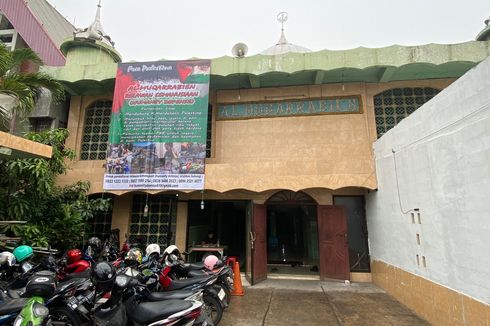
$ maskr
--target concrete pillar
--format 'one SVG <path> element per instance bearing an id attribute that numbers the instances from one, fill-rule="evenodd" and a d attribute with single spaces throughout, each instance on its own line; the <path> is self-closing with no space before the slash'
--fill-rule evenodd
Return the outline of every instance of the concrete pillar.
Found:
<path id="1" fill-rule="evenodd" d="M 118 228 L 120 231 L 120 238 L 121 246 L 125 239 L 125 235 L 128 234 L 129 236 L 129 227 L 131 211 L 132 198 L 132 194 L 126 194 L 128 195 L 116 196 L 114 197 L 113 208 L 112 223 L 111 228 L 113 229 Z"/>
<path id="2" fill-rule="evenodd" d="M 187 227 L 188 211 L 188 202 L 178 202 L 177 208 L 176 227 L 175 245 L 182 251 L 186 250 Z"/>

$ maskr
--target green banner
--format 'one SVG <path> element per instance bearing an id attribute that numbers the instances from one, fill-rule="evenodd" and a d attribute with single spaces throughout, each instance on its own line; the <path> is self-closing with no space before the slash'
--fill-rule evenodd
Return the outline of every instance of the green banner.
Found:
<path id="1" fill-rule="evenodd" d="M 104 177 L 104 189 L 204 189 L 204 162 L 206 151 L 207 117 L 208 105 L 210 60 L 190 60 L 188 61 L 169 61 L 119 64 L 116 78 L 109 138 L 106 173 Z"/>
<path id="2" fill-rule="evenodd" d="M 360 113 L 361 103 L 360 97 L 356 96 L 351 97 L 316 99 L 273 102 L 247 103 L 222 104 L 218 106 L 217 120 L 262 118 L 269 117 L 291 116 L 310 115 L 344 113 Z"/>

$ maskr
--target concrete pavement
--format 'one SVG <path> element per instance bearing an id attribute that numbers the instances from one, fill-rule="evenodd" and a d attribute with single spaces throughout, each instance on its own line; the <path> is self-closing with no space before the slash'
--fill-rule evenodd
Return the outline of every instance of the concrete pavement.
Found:
<path id="1" fill-rule="evenodd" d="M 255 286 L 245 288 L 245 297 L 232 297 L 231 305 L 226 311 L 220 324 L 226 326 L 251 326 L 260 325 L 275 326 L 298 325 L 332 325 L 337 326 L 352 325 L 395 325 L 399 326 L 412 325 L 430 325 L 382 290 L 372 284 L 358 283 L 347 285 L 342 283 L 298 280 L 267 280 Z"/>

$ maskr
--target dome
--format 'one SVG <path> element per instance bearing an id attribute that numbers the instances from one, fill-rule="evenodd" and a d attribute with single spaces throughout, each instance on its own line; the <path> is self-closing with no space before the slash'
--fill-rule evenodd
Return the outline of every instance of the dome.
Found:
<path id="1" fill-rule="evenodd" d="M 276 45 L 270 47 L 261 52 L 261 54 L 266 55 L 279 55 L 290 52 L 297 53 L 303 53 L 312 52 L 310 49 L 297 45 L 288 42 L 285 36 L 284 31 L 284 24 L 288 18 L 288 14 L 285 12 L 280 12 L 277 17 L 277 19 L 281 24 L 281 35 L 279 40 Z"/>
<path id="2" fill-rule="evenodd" d="M 311 50 L 302 46 L 296 45 L 288 42 L 285 37 L 284 33 L 282 30 L 281 35 L 281 36 L 277 44 L 268 48 L 261 52 L 261 54 L 268 55 L 278 55 L 290 52 L 297 53 L 303 53 L 312 52 Z"/>
<path id="3" fill-rule="evenodd" d="M 490 15 L 484 22 L 486 26 L 485 27 L 478 35 L 476 38 L 477 41 L 490 41 Z"/>

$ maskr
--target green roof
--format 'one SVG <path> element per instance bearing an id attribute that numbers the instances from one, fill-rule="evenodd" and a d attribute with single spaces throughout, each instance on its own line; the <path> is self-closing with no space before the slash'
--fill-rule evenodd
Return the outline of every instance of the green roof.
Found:
<path id="1" fill-rule="evenodd" d="M 392 81 L 459 77 L 490 55 L 490 41 L 470 41 L 464 43 L 447 45 L 431 44 L 416 46 L 403 46 L 397 45 L 381 48 L 360 48 L 338 51 L 327 50 L 305 53 L 288 53 L 274 56 L 268 55 L 257 55 L 241 58 L 225 56 L 213 59 L 211 65 L 211 89 L 235 89 L 320 84 L 346 82 L 387 82 Z M 90 64 L 78 64 L 76 60 L 67 60 L 67 65 L 63 67 L 47 67 L 46 70 L 62 82 L 72 95 L 93 95 L 111 93 L 114 86 L 117 63 L 110 62 Z"/>

